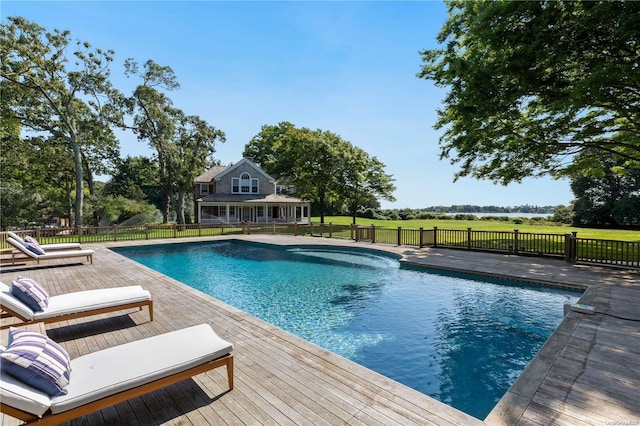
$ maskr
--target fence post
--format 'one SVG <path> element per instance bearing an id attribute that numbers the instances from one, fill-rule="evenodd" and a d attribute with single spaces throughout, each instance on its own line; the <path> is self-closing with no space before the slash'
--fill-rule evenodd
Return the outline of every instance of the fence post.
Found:
<path id="1" fill-rule="evenodd" d="M 424 244 L 423 235 L 423 229 L 421 226 L 419 229 L 419 248 L 423 248 Z"/>
<path id="2" fill-rule="evenodd" d="M 576 256 L 574 242 L 575 244 L 575 232 L 571 234 L 565 234 L 565 262 L 571 263 L 575 260 Z"/>
<path id="3" fill-rule="evenodd" d="M 298 234 L 298 224 L 296 221 L 294 224 L 294 236 L 297 236 Z"/>
<path id="4" fill-rule="evenodd" d="M 198 236 L 201 237 L 202 235 L 201 223 L 199 221 L 198 226 Z"/>
<path id="5" fill-rule="evenodd" d="M 78 243 L 81 243 L 82 228 L 80 227 L 76 227 L 76 234 L 78 239 Z"/>
<path id="6" fill-rule="evenodd" d="M 359 231 L 357 227 L 357 225 L 354 225 L 352 229 L 353 240 L 356 242 L 360 241 L 359 240 Z"/>
<path id="7" fill-rule="evenodd" d="M 149 240 L 150 228 L 150 227 L 147 223 L 145 226 L 145 239 L 148 240 Z"/>
<path id="8" fill-rule="evenodd" d="M 277 234 L 276 233 L 276 224 L 274 220 L 272 224 L 273 235 Z"/>
<path id="9" fill-rule="evenodd" d="M 116 242 L 117 240 L 117 224 L 115 224 L 112 226 L 113 232 L 113 241 Z"/>
<path id="10" fill-rule="evenodd" d="M 401 227 L 398 227 L 397 232 L 397 245 L 400 246 L 401 246 Z"/>
<path id="11" fill-rule="evenodd" d="M 332 222 L 330 222 L 329 225 L 329 238 L 332 238 Z"/>
<path id="12" fill-rule="evenodd" d="M 173 224 L 173 237 L 176 238 L 177 238 L 177 224 Z"/>
<path id="13" fill-rule="evenodd" d="M 470 227 L 468 227 L 467 230 L 467 249 L 471 249 L 471 232 L 472 228 Z"/>
<path id="14" fill-rule="evenodd" d="M 372 224 L 371 229 L 371 237 L 372 243 L 375 243 L 376 240 L 375 235 L 375 230 L 376 228 L 374 224 Z"/>
<path id="15" fill-rule="evenodd" d="M 433 231 L 434 232 L 433 239 L 433 246 L 436 247 L 437 247 L 437 230 L 438 230 L 437 226 L 434 226 Z"/>
<path id="16" fill-rule="evenodd" d="M 519 231 L 520 230 L 516 229 L 514 231 L 514 248 L 515 254 L 518 254 L 519 252 Z"/>
<path id="17" fill-rule="evenodd" d="M 40 228 L 39 226 L 35 228 L 35 239 L 39 241 L 41 240 L 41 226 Z"/>

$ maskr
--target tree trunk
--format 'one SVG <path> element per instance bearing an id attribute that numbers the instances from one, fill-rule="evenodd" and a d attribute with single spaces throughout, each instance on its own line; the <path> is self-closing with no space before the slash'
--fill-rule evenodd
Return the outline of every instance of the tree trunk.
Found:
<path id="1" fill-rule="evenodd" d="M 183 225 L 185 224 L 185 219 L 184 202 L 185 192 L 182 188 L 178 192 L 178 196 L 176 200 L 176 205 L 177 223 Z"/>
<path id="2" fill-rule="evenodd" d="M 319 197 L 318 202 L 319 200 L 320 219 L 320 223 L 323 224 L 324 224 L 325 209 L 325 199 L 324 194 L 320 194 Z"/>
<path id="3" fill-rule="evenodd" d="M 76 189 L 75 200 L 75 226 L 78 227 L 82 226 L 83 222 L 83 198 L 84 178 L 82 160 L 80 149 L 75 132 L 72 131 L 70 135 L 71 142 L 73 149 L 75 169 L 75 185 Z"/>
<path id="4" fill-rule="evenodd" d="M 95 186 L 93 178 L 93 174 L 90 166 L 84 155 L 82 155 L 83 162 L 84 166 L 84 170 L 86 171 L 86 179 L 89 192 L 90 195 L 95 195 Z"/>

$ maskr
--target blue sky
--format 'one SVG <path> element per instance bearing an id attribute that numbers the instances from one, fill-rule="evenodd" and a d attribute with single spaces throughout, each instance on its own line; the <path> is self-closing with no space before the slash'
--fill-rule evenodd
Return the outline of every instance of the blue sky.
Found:
<path id="1" fill-rule="evenodd" d="M 123 63 L 128 57 L 143 63 L 149 59 L 173 69 L 182 88 L 169 94 L 176 106 L 191 115 L 197 115 L 227 134 L 227 142 L 218 145 L 215 157 L 227 164 L 239 161 L 245 145 L 265 125 L 288 121 L 299 127 L 331 131 L 382 161 L 395 179 L 397 202 L 381 201 L 383 208 L 417 208 L 435 205 L 465 204 L 511 206 L 524 204 L 543 205 L 569 204 L 573 197 L 567 180 L 533 179 L 505 187 L 468 178 L 452 182 L 457 167 L 439 159 L 439 132 L 433 129 L 445 91 L 416 76 L 421 66 L 420 49 L 438 47 L 435 37 L 448 15 L 444 3 L 436 1 L 320 1 L 271 2 L 267 1 L 4 1 L 0 5 L 3 23 L 7 16 L 22 16 L 50 30 L 69 30 L 73 40 L 87 41 L 97 48 L 115 50 L 115 59 L 111 70 L 113 84 L 128 96 L 137 82 L 124 76 Z M 152 155 L 147 146 L 128 133 L 119 133 L 122 155 Z"/>

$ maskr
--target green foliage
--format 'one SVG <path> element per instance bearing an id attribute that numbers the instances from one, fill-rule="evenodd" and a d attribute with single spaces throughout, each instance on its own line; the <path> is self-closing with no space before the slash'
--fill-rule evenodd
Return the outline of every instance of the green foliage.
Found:
<path id="1" fill-rule="evenodd" d="M 154 206 L 143 201 L 139 201 L 131 200 L 121 196 L 108 196 L 100 198 L 96 210 L 101 218 L 101 225 L 121 224 L 129 220 L 134 217 L 138 217 L 138 220 L 134 221 L 136 225 L 141 224 L 145 224 L 157 222 L 161 217 L 159 210 Z"/>
<path id="2" fill-rule="evenodd" d="M 270 175 L 295 187 L 297 196 L 313 201 L 313 206 L 317 206 L 322 221 L 328 206 L 344 204 L 354 216 L 359 207 L 374 205 L 377 197 L 394 200 L 392 193 L 395 189 L 392 177 L 384 173 L 384 164 L 332 132 L 303 128 L 299 129 L 289 122 L 282 122 L 277 125 L 264 125 L 261 130 L 245 147 L 243 156 L 252 158 Z"/>
<path id="3" fill-rule="evenodd" d="M 44 28 L 21 17 L 9 17 L 6 24 L 0 24 L 0 55 L 3 59 L 0 68 L 3 90 L 9 101 L 2 109 L 4 129 L 17 122 L 32 135 L 55 145 L 59 144 L 72 165 L 74 174 L 75 210 L 75 223 L 82 226 L 83 218 L 84 180 L 92 181 L 93 170 L 104 171 L 106 167 L 101 161 L 117 157 L 117 143 L 109 127 L 121 123 L 122 114 L 119 94 L 110 83 L 108 66 L 112 59 L 113 52 L 93 49 L 89 43 L 77 41 L 75 48 L 71 48 L 70 32 L 57 30 L 48 33 Z"/>
<path id="4" fill-rule="evenodd" d="M 225 142 L 225 134 L 197 116 L 186 116 L 182 110 L 173 107 L 173 102 L 159 89 L 172 90 L 179 88 L 176 76 L 170 67 L 157 65 L 153 60 L 148 60 L 141 69 L 138 63 L 131 58 L 125 62 L 126 76 L 135 76 L 143 80 L 128 100 L 130 112 L 134 114 L 134 123 L 132 127 L 139 140 L 147 141 L 156 152 L 158 165 L 158 181 L 162 189 L 162 201 L 163 223 L 168 221 L 171 203 L 175 205 L 178 223 L 185 224 L 185 194 L 193 190 L 193 180 L 213 164 L 212 155 L 215 151 L 215 142 Z"/>
<path id="5" fill-rule="evenodd" d="M 574 213 L 573 222 L 575 226 L 585 226 L 640 227 L 640 168 L 630 167 L 623 167 L 621 172 L 620 166 L 626 163 L 624 159 L 603 155 L 595 151 L 585 151 L 579 157 L 588 157 L 589 161 L 595 164 L 594 170 L 598 172 L 587 175 L 578 176 L 572 179 L 571 188 L 576 198 L 573 209 Z"/>
<path id="6" fill-rule="evenodd" d="M 535 1 L 523 2 L 503 1 L 448 1 L 449 17 L 438 35 L 442 48 L 422 51 L 423 66 L 419 76 L 449 89 L 436 126 L 445 130 L 440 140 L 441 156 L 460 166 L 455 178 L 469 175 L 502 183 L 519 182 L 525 177 L 548 174 L 576 176 L 591 170 L 594 164 L 588 156 L 574 156 L 586 149 L 598 151 L 602 155 L 613 155 L 626 161 L 619 168 L 638 168 L 640 164 L 640 81 L 637 77 L 640 64 L 640 2 Z"/>

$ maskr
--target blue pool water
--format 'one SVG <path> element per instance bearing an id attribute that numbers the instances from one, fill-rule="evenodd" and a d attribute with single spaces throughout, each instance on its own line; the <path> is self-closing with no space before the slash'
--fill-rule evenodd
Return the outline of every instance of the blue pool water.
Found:
<path id="1" fill-rule="evenodd" d="M 401 266 L 397 259 L 374 251 L 320 247 L 303 247 L 289 248 L 238 242 L 219 242 L 119 248 L 115 251 L 227 303 L 478 418 L 483 419 L 512 384 L 562 319 L 564 302 L 575 303 L 581 294 L 577 291 L 546 287 L 514 281 Z"/>

